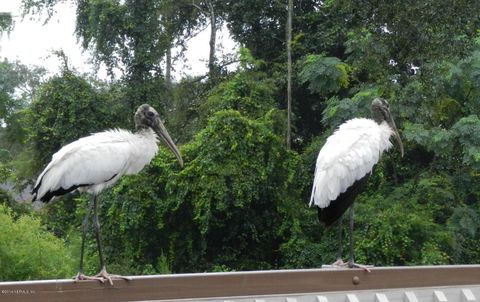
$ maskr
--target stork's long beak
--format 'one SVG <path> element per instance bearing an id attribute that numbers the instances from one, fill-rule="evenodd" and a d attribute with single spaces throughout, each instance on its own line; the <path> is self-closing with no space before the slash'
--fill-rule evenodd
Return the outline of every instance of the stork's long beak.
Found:
<path id="1" fill-rule="evenodd" d="M 179 151 L 175 144 L 171 138 L 168 132 L 163 124 L 160 119 L 159 120 L 158 118 L 157 123 L 153 128 L 152 126 L 153 129 L 157 134 L 167 145 L 175 155 L 177 158 L 181 166 L 183 167 L 183 160 Z"/>
<path id="2" fill-rule="evenodd" d="M 399 134 L 394 121 L 389 111 L 387 121 L 388 125 L 393 129 L 393 135 L 400 149 L 401 156 L 403 157 L 404 155 L 404 150 L 400 135 Z"/>

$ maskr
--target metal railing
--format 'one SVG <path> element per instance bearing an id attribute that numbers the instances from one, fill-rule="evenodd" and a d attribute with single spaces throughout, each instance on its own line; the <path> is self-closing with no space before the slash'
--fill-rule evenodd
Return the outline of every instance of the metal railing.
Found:
<path id="1" fill-rule="evenodd" d="M 0 282 L 0 301 L 39 301 L 195 301 L 241 301 L 272 302 L 276 301 L 357 302 L 367 301 L 384 302 L 400 301 L 415 302 L 479 301 L 480 293 L 480 265 L 462 265 L 455 266 L 376 267 L 369 273 L 359 269 L 320 269 L 209 273 L 142 276 L 132 276 L 132 281 L 114 280 L 114 286 L 94 281 L 52 280 L 9 282 Z"/>

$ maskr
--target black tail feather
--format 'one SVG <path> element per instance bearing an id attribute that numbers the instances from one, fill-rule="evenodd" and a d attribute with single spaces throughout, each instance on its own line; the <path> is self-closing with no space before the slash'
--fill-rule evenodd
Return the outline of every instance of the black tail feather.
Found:
<path id="1" fill-rule="evenodd" d="M 338 196 L 336 200 L 332 200 L 329 206 L 325 208 L 317 208 L 318 212 L 318 217 L 319 221 L 327 227 L 331 225 L 339 219 L 343 214 L 353 203 L 357 195 L 359 195 L 364 189 L 367 183 L 370 173 L 367 173 L 364 177 L 358 180 L 343 193 Z"/>
<path id="2" fill-rule="evenodd" d="M 59 196 L 64 195 L 73 191 L 80 187 L 84 187 L 92 184 L 81 184 L 79 185 L 74 185 L 69 188 L 65 189 L 66 188 L 61 187 L 53 191 L 47 191 L 44 195 L 39 198 L 39 200 L 45 203 L 49 202 L 50 200 L 56 196 Z M 37 194 L 38 188 L 37 191 L 31 191 L 34 193 L 34 197 L 32 201 L 38 200 L 37 199 Z"/>

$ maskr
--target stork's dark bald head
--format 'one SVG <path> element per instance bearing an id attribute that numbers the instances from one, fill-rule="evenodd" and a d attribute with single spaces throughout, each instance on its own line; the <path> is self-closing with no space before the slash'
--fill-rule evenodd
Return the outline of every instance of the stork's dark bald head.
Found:
<path id="1" fill-rule="evenodd" d="M 371 109 L 372 111 L 372 116 L 375 122 L 379 124 L 386 122 L 392 130 L 394 137 L 398 144 L 400 149 L 401 155 L 403 158 L 404 151 L 402 142 L 394 121 L 390 113 L 389 104 L 385 99 L 381 98 L 377 98 L 372 101 Z"/>
<path id="2" fill-rule="evenodd" d="M 144 129 L 148 127 L 155 128 L 160 120 L 159 114 L 158 113 L 154 108 L 147 104 L 142 104 L 144 105 L 139 106 L 135 114 L 134 121 L 135 119 L 135 125 L 137 130 Z"/>
<path id="3" fill-rule="evenodd" d="M 163 124 L 158 113 L 154 108 L 147 104 L 144 104 L 139 106 L 134 116 L 135 124 L 137 131 L 149 128 L 153 129 L 158 136 L 158 137 L 162 139 L 172 151 L 178 159 L 181 165 L 183 166 L 183 160 L 178 149 L 171 138 Z"/>
<path id="4" fill-rule="evenodd" d="M 372 116 L 375 121 L 379 124 L 386 120 L 387 120 L 390 115 L 389 106 L 389 104 L 385 99 L 381 98 L 375 98 L 372 102 L 371 106 Z"/>

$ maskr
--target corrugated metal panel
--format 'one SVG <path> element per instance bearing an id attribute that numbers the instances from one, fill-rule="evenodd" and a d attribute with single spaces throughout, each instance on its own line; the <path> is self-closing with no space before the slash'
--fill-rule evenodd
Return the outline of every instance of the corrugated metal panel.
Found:
<path id="1" fill-rule="evenodd" d="M 477 301 L 480 296 L 480 285 L 476 286 L 466 287 L 457 286 L 453 287 L 427 288 L 419 288 L 397 289 L 376 291 L 372 290 L 368 290 L 352 292 L 344 292 L 312 293 L 289 295 L 281 295 L 258 297 L 241 297 L 225 299 L 192 299 L 168 300 L 170 302 L 189 302 L 193 301 L 202 302 L 292 302 L 438 302 L 452 302 Z M 166 302 L 167 300 L 156 300 L 159 301 Z"/>
<path id="2" fill-rule="evenodd" d="M 460 299 L 464 302 L 469 302 L 478 301 L 474 294 L 473 293 L 471 289 L 467 289 L 465 288 L 463 289 L 462 290 L 462 299 Z"/>

